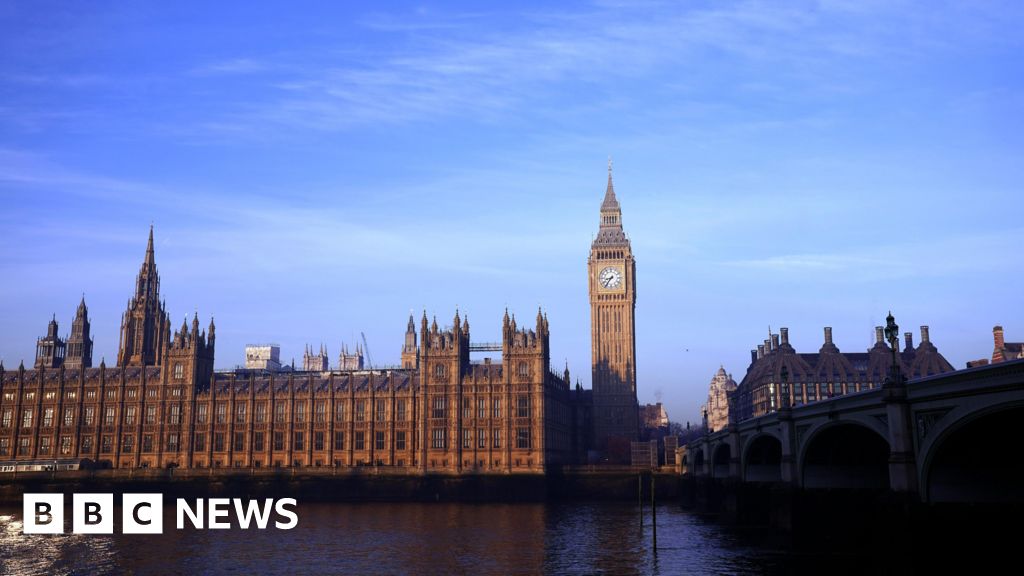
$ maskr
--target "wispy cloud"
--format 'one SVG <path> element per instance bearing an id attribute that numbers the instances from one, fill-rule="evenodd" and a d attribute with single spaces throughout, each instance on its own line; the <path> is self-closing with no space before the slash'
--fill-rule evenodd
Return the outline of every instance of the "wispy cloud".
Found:
<path id="1" fill-rule="evenodd" d="M 347 201 L 328 206 L 320 199 L 312 207 L 294 198 L 249 196 L 242 202 L 220 190 L 184 190 L 179 186 L 110 177 L 72 169 L 38 154 L 0 148 L 0 193 L 6 196 L 47 197 L 62 203 L 73 197 L 103 213 L 116 209 L 123 217 L 125 213 L 142 214 L 141 222 L 156 218 L 161 244 L 176 247 L 179 261 L 196 263 L 184 268 L 209 271 L 223 262 L 231 262 L 231 269 L 253 273 L 304 272 L 337 275 L 346 273 L 344 268 L 323 266 L 323 262 L 342 262 L 363 272 L 383 274 L 405 269 L 420 269 L 495 277 L 513 275 L 525 261 L 506 261 L 502 266 L 490 265 L 491 255 L 514 246 L 520 254 L 555 254 L 573 244 L 566 230 L 523 231 L 515 227 L 493 228 L 488 218 L 466 222 L 456 215 L 438 216 L 427 219 L 406 216 L 393 210 L 386 217 L 378 211 L 369 218 Z M 36 220 L 23 221 L 23 214 L 7 212 L 0 219 L 6 235 L 11 238 L 37 237 L 42 234 L 59 243 L 62 238 L 116 241 L 120 243 L 138 243 L 137 237 L 102 229 L 95 215 L 77 224 L 73 217 L 65 216 L 60 227 Z M 453 185 L 450 178 L 421 183 L 415 194 L 432 194 Z M 19 267 L 32 266 L 32 242 L 22 242 L 17 257 Z M 433 249 L 423 251 L 415 248 L 427 237 Z M 52 265 L 55 257 L 37 259 L 41 268 Z M 535 266 L 546 267 L 544 259 L 533 258 Z M 0 255 L 8 259 L 16 254 L 0 250 Z M 68 253 L 68 257 L 78 261 L 82 256 Z M 466 237 L 474 237 L 478 240 L 467 244 Z"/>
<path id="2" fill-rule="evenodd" d="M 588 11 L 536 13 L 525 18 L 533 26 L 493 36 L 478 35 L 478 15 L 433 15 L 428 19 L 379 15 L 362 20 L 368 31 L 398 36 L 416 33 L 397 50 L 358 56 L 348 54 L 337 60 L 318 58 L 274 64 L 280 74 L 270 84 L 280 91 L 262 100 L 248 102 L 225 123 L 232 127 L 245 123 L 323 130 L 342 130 L 364 123 L 397 123 L 452 116 L 486 118 L 553 97 L 566 80 L 590 82 L 597 90 L 661 68 L 668 78 L 707 57 L 722 53 L 751 65 L 772 66 L 772 74 L 759 75 L 747 84 L 772 91 L 772 76 L 803 77 L 809 90 L 831 85 L 822 75 L 835 73 L 835 58 L 859 58 L 896 49 L 896 31 L 870 23 L 882 6 L 857 17 L 848 30 L 837 26 L 829 18 L 849 15 L 847 7 L 823 5 L 816 9 L 756 2 L 746 2 L 694 10 L 667 3 L 641 10 L 604 4 Z M 214 62 L 200 69 L 226 73 L 268 68 L 245 58 L 226 62 Z M 583 105 L 595 96 L 581 93 L 576 104 Z"/>
<path id="3" fill-rule="evenodd" d="M 956 20 L 900 3 L 852 3 L 841 1 L 781 5 L 773 2 L 745 1 L 696 6 L 671 2 L 622 3 L 602 2 L 569 10 L 555 8 L 517 14 L 443 11 L 423 7 L 407 12 L 381 12 L 357 17 L 355 24 L 368 41 L 354 45 L 327 36 L 279 51 L 253 49 L 174 71 L 158 70 L 163 90 L 179 90 L 189 83 L 204 82 L 199 91 L 189 84 L 174 115 L 139 118 L 147 131 L 162 123 L 164 132 L 192 136 L 197 143 L 221 142 L 209 136 L 273 138 L 286 131 L 345 132 L 357 127 L 465 119 L 486 123 L 514 118 L 544 122 L 604 107 L 667 118 L 689 110 L 743 111 L 742 104 L 729 104 L 722 92 L 756 92 L 774 99 L 801 98 L 820 93 L 857 93 L 871 82 L 847 71 L 873 59 L 884 62 L 908 60 L 970 38 L 984 38 L 995 22 L 989 8 L 958 7 Z M 126 99 L 148 97 L 148 79 L 95 74 L 21 74 L 7 77 L 9 83 L 83 87 L 136 85 Z M 651 75 L 660 77 L 661 104 L 654 111 L 639 105 L 625 85 Z M 33 116 L 35 126 L 60 123 L 59 110 L 44 103 L 34 110 L 15 106 L 6 119 L 27 129 L 23 117 Z M 725 69 L 733 76 L 718 76 Z"/>
<path id="4" fill-rule="evenodd" d="M 0 148 L 0 189 L 10 195 L 20 194 L 35 195 L 44 190 L 58 196 L 76 196 L 100 202 L 167 207 L 180 206 L 184 194 L 150 183 L 83 172 L 52 161 L 44 155 Z"/>
<path id="5" fill-rule="evenodd" d="M 68 73 L 66 74 L 14 74 L 0 77 L 0 84 L 5 83 L 39 86 L 54 86 L 68 88 L 94 87 L 100 85 L 112 83 L 113 79 L 108 76 L 97 74 L 80 74 Z"/>
<path id="6" fill-rule="evenodd" d="M 242 75 L 266 71 L 271 67 L 265 62 L 249 58 L 235 58 L 232 59 L 216 61 L 207 63 L 192 69 L 189 73 L 198 76 Z"/>
<path id="7" fill-rule="evenodd" d="M 741 260 L 726 262 L 726 266 L 733 266 L 743 268 L 769 270 L 788 273 L 792 272 L 803 273 L 819 271 L 824 272 L 842 272 L 865 266 L 893 268 L 900 266 L 901 262 L 884 260 L 852 255 L 826 254 L 800 254 L 798 255 L 787 255 L 771 256 L 759 259 Z"/>
<path id="8" fill-rule="evenodd" d="M 816 277 L 828 282 L 871 282 L 888 279 L 919 279 L 960 278 L 974 274 L 989 273 L 999 274 L 1007 264 L 1001 250 L 1009 240 L 1024 239 L 1024 229 L 1005 229 L 977 233 L 965 232 L 946 234 L 936 238 L 909 238 L 893 241 L 882 239 L 866 244 L 860 248 L 840 252 L 769 255 L 761 258 L 724 261 L 722 266 L 743 270 L 751 270 L 797 278 Z"/>

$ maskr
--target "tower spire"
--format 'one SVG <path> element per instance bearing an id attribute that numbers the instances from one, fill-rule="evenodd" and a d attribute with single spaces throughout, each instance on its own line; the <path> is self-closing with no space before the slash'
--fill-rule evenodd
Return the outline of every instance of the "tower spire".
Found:
<path id="1" fill-rule="evenodd" d="M 608 157 L 608 178 L 605 197 L 602 203 L 601 210 L 602 212 L 609 211 L 618 211 L 620 208 L 615 194 L 613 180 L 613 166 L 611 156 Z"/>
<path id="2" fill-rule="evenodd" d="M 146 251 L 145 259 L 144 263 L 146 267 L 153 267 L 155 264 L 154 245 L 153 236 L 153 224 L 151 223 L 148 239 Z"/>
<path id="3" fill-rule="evenodd" d="M 608 174 L 608 178 L 606 190 L 600 209 L 600 227 L 598 237 L 594 243 L 620 242 L 624 241 L 625 237 L 622 231 L 621 209 L 615 193 L 613 180 L 611 159 L 609 156 Z"/>

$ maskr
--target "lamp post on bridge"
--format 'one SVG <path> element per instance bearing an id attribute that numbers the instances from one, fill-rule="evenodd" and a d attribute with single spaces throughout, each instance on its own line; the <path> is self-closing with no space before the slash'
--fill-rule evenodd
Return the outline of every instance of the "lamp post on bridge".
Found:
<path id="1" fill-rule="evenodd" d="M 899 327 L 895 322 L 894 317 L 890 311 L 888 316 L 884 334 L 890 345 L 892 358 L 889 373 L 883 385 L 887 387 L 902 386 L 906 381 L 906 377 L 902 373 L 898 356 L 899 331 Z"/>
<path id="2" fill-rule="evenodd" d="M 898 346 L 899 328 L 890 310 L 885 329 L 885 335 L 891 347 L 892 361 L 888 375 L 882 387 L 882 399 L 886 406 L 886 416 L 890 454 L 888 462 L 890 487 L 893 492 L 910 493 L 918 493 L 918 479 L 915 455 L 913 447 L 913 433 L 906 385 L 907 379 L 902 373 L 900 362 L 897 352 Z"/>
<path id="3" fill-rule="evenodd" d="M 778 417 L 782 430 L 781 476 L 783 481 L 795 485 L 799 484 L 796 457 L 797 449 L 795 431 L 795 425 L 789 400 L 789 392 L 788 388 L 789 372 L 787 367 L 783 366 L 780 372 L 780 407 L 778 411 Z"/>

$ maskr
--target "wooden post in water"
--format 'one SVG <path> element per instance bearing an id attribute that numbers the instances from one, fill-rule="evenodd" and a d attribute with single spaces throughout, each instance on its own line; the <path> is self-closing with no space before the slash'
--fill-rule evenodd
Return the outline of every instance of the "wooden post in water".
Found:
<path id="1" fill-rule="evenodd" d="M 656 515 L 655 476 L 652 470 L 651 477 L 651 495 L 652 517 L 652 533 L 654 554 L 657 555 L 657 538 Z"/>
<path id="2" fill-rule="evenodd" d="M 642 533 L 643 521 L 643 511 L 644 505 L 642 496 L 643 484 L 642 471 L 638 475 L 638 504 L 640 523 L 641 531 Z"/>

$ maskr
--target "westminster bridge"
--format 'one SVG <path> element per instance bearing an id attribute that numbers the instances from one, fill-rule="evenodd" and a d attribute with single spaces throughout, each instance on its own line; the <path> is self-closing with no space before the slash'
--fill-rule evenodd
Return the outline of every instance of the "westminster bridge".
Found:
<path id="1" fill-rule="evenodd" d="M 898 383 L 796 407 L 785 406 L 764 416 L 736 422 L 689 443 L 683 457 L 683 471 L 698 480 L 743 484 L 770 484 L 802 489 L 887 490 L 905 495 L 916 501 L 928 503 L 957 502 L 1024 502 L 1024 467 L 1019 453 L 1024 434 L 1024 360 L 1016 360 Z"/>

